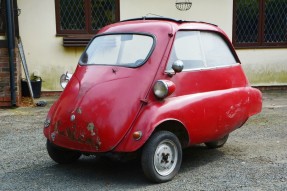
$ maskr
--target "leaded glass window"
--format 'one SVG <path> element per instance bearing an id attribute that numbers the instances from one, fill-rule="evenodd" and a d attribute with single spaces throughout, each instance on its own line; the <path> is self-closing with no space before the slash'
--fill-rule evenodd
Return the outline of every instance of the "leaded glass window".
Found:
<path id="1" fill-rule="evenodd" d="M 287 0 L 266 0 L 265 3 L 265 10 L 264 14 L 265 20 L 264 25 L 265 23 L 264 32 L 264 42 L 278 43 L 287 42 Z"/>
<path id="2" fill-rule="evenodd" d="M 86 22 L 85 15 L 85 6 L 84 1 L 78 0 L 60 0 L 60 24 L 61 30 L 84 30 L 86 25 L 85 20 Z"/>
<path id="3" fill-rule="evenodd" d="M 6 30 L 5 32 L 6 28 L 6 10 L 5 1 L 1 0 L 1 2 L 0 7 L 1 5 L 0 12 L 0 32 L 1 34 L 5 34 Z"/>
<path id="4" fill-rule="evenodd" d="M 236 47 L 287 47 L 287 0 L 234 0 L 234 12 L 233 35 L 233 42 Z"/>
<path id="5" fill-rule="evenodd" d="M 118 9 L 119 4 L 119 0 L 55 0 L 56 12 L 57 30 L 57 34 L 93 34 L 106 25 L 113 23 L 119 20 L 119 13 Z"/>
<path id="6" fill-rule="evenodd" d="M 6 1 L 4 0 L 0 0 L 0 34 L 2 34 L 2 35 L 6 33 Z M 13 2 L 14 18 L 15 35 L 18 36 L 19 36 L 19 32 L 18 17 L 20 13 L 20 11 L 17 6 L 17 0 L 13 0 Z"/>
<path id="7" fill-rule="evenodd" d="M 116 21 L 116 16 L 115 14 L 116 6 L 114 2 L 116 2 L 113 0 L 92 0 L 91 3 L 92 6 L 91 11 L 91 26 L 93 30 L 97 30 L 103 27 L 108 24 L 110 24 Z"/>

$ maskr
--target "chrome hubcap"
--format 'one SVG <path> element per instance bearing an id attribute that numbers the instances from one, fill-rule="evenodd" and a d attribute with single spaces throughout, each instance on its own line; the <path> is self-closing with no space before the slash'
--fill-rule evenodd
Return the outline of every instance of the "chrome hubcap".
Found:
<path id="1" fill-rule="evenodd" d="M 154 159 L 154 165 L 156 172 L 162 176 L 166 176 L 170 174 L 175 168 L 177 163 L 178 157 L 178 151 L 176 146 L 172 141 L 168 140 L 163 140 L 158 146 L 155 152 Z"/>

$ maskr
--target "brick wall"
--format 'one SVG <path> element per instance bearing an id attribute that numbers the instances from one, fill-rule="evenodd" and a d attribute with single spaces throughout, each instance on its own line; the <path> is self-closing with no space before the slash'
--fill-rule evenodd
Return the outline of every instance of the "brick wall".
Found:
<path id="1" fill-rule="evenodd" d="M 9 60 L 8 49 L 6 48 L 0 48 L 0 107 L 12 106 L 11 105 L 11 99 L 10 80 L 10 69 Z M 18 49 L 15 49 L 14 69 L 15 69 L 14 77 L 15 81 L 16 104 L 17 105 L 19 105 L 21 94 L 21 65 L 18 52 Z"/>

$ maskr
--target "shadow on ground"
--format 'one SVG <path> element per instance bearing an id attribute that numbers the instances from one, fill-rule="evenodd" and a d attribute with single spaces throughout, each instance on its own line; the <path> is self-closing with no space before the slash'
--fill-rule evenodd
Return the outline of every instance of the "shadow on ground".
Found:
<path id="1" fill-rule="evenodd" d="M 88 188 L 91 187 L 98 188 L 111 186 L 113 188 L 124 185 L 124 187 L 128 189 L 138 188 L 143 188 L 152 184 L 145 177 L 141 168 L 140 159 L 133 160 L 128 162 L 122 162 L 111 160 L 104 158 L 98 158 L 94 156 L 83 156 L 76 163 L 64 165 L 55 164 L 52 160 L 46 161 L 48 164 L 40 164 L 35 169 L 35 165 L 31 170 L 29 167 L 6 175 L 2 181 L 5 181 L 7 186 L 11 188 L 12 180 L 17 177 L 18 185 L 23 182 L 22 186 L 26 187 L 28 185 L 35 185 L 48 186 L 45 188 L 53 188 L 53 184 L 57 185 L 57 189 L 64 189 L 84 186 Z M 208 149 L 203 146 L 195 146 L 184 150 L 183 155 L 183 161 L 179 174 L 190 171 L 192 171 L 213 161 L 219 160 L 224 154 L 219 150 Z M 6 183 L 10 182 L 10 184 Z"/>

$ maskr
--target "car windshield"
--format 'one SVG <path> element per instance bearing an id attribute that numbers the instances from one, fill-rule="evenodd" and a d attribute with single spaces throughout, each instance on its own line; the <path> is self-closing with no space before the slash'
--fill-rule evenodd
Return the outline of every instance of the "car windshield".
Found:
<path id="1" fill-rule="evenodd" d="M 113 65 L 131 67 L 137 67 L 143 64 L 147 60 L 153 49 L 154 40 L 151 36 L 139 34 L 110 34 L 108 35 L 102 35 L 95 38 L 93 40 L 83 54 L 80 59 L 80 64 L 85 65 Z"/>

